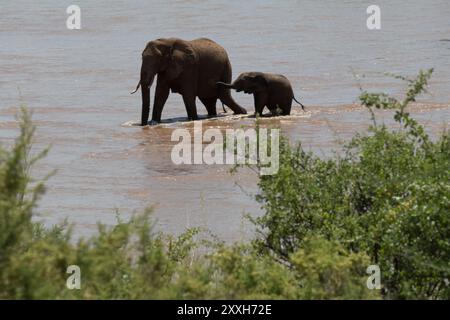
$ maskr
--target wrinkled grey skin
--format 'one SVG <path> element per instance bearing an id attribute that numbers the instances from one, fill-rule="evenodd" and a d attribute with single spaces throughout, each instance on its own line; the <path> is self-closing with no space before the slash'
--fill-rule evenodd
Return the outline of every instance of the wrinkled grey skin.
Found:
<path id="1" fill-rule="evenodd" d="M 190 120 L 198 120 L 196 104 L 197 96 L 205 106 L 209 116 L 217 116 L 216 107 L 217 98 L 237 114 L 245 114 L 246 110 L 237 104 L 233 99 L 228 88 L 215 85 L 217 81 L 230 82 L 232 76 L 231 65 L 225 49 L 213 41 L 205 38 L 188 41 L 176 38 L 152 40 L 147 44 L 142 54 L 142 63 L 139 83 L 133 93 L 137 91 L 140 85 L 142 94 L 142 106 L 141 125 L 147 125 L 150 107 L 150 88 L 156 75 L 158 75 L 156 86 L 152 117 L 152 123 L 159 123 L 161 119 L 161 114 L 170 91 L 181 94 Z"/>
<path id="2" fill-rule="evenodd" d="M 255 115 L 262 115 L 263 110 L 266 106 L 271 111 L 272 115 L 277 115 L 277 110 L 280 109 L 282 115 L 289 115 L 291 110 L 292 100 L 294 100 L 301 105 L 301 106 L 304 111 L 304 106 L 296 100 L 289 80 L 284 75 L 273 74 L 258 72 L 247 72 L 239 75 L 239 76 L 232 84 L 220 82 L 217 83 L 218 86 L 234 89 L 239 92 L 242 91 L 245 93 L 254 95 Z"/>

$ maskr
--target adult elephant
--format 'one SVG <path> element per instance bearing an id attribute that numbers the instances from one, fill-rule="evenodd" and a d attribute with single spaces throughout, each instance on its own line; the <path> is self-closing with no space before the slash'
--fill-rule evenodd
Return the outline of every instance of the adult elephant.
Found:
<path id="1" fill-rule="evenodd" d="M 150 102 L 150 88 L 156 75 L 158 74 L 152 116 L 152 122 L 157 123 L 161 122 L 161 114 L 170 91 L 182 94 L 189 120 L 197 120 L 196 97 L 205 105 L 209 116 L 217 116 L 216 107 L 217 99 L 233 110 L 235 114 L 247 114 L 246 110 L 237 104 L 231 96 L 229 88 L 220 87 L 215 84 L 219 81 L 229 83 L 232 77 L 231 65 L 225 49 L 213 41 L 205 38 L 188 41 L 176 38 L 151 40 L 146 46 L 142 54 L 142 63 L 139 83 L 133 93 L 141 86 L 142 100 L 142 108 L 141 125 L 148 125 Z"/>

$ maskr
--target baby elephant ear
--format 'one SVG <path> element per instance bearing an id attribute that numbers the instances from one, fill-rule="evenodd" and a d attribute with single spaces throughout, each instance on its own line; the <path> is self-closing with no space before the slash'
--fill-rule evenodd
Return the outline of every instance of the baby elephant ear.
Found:
<path id="1" fill-rule="evenodd" d="M 250 76 L 250 80 L 251 79 L 253 84 L 252 89 L 252 93 L 255 92 L 267 89 L 268 85 L 266 78 L 262 75 L 258 74 L 256 75 L 254 75 Z"/>
<path id="2" fill-rule="evenodd" d="M 267 81 L 265 77 L 261 75 L 256 75 L 254 78 L 255 82 L 263 86 L 267 86 L 268 85 Z"/>

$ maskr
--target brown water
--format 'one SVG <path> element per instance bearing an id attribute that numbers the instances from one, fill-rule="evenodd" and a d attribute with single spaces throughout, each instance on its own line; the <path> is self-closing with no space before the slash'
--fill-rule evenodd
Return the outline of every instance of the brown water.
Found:
<path id="1" fill-rule="evenodd" d="M 88 235 L 95 230 L 97 220 L 111 225 L 116 222 L 115 209 L 125 218 L 149 205 L 154 205 L 158 229 L 177 234 L 189 226 L 204 226 L 226 241 L 248 237 L 252 230 L 242 217 L 244 213 L 260 215 L 259 205 L 254 201 L 257 177 L 245 170 L 234 176 L 230 175 L 227 166 L 175 165 L 170 161 L 170 135 L 174 128 L 192 128 L 192 123 L 174 122 L 159 126 L 143 128 L 123 125 L 140 117 L 140 96 L 127 93 L 137 84 L 141 52 L 146 42 L 159 37 L 175 36 L 186 39 L 207 36 L 224 46 L 229 53 L 235 76 L 244 71 L 264 71 L 284 74 L 291 80 L 296 94 L 307 107 L 307 114 L 297 107 L 291 117 L 262 120 L 268 126 L 280 126 L 285 134 L 321 156 L 325 156 L 354 133 L 365 129 L 369 123 L 369 115 L 355 104 L 360 85 L 367 89 L 399 94 L 405 85 L 382 74 L 387 71 L 413 77 L 420 68 L 435 67 L 430 93 L 412 108 L 412 112 L 435 133 L 449 125 L 450 113 L 450 0 L 418 1 L 376 1 L 381 8 L 382 30 L 370 31 L 366 28 L 366 8 L 370 3 L 359 1 L 111 1 L 77 1 L 82 11 L 82 30 L 67 30 L 65 24 L 67 7 L 71 1 L 2 1 L 0 7 L 0 140 L 8 145 L 18 133 L 14 115 L 22 102 L 32 109 L 37 127 L 36 149 L 52 145 L 50 154 L 39 166 L 36 175 L 56 169 L 57 173 L 48 183 L 49 189 L 41 204 L 41 219 L 50 225 L 68 218 L 78 235 Z M 232 128 L 253 124 L 255 119 L 228 117 L 203 122 L 203 127 Z M 163 112 L 163 119 L 175 119 L 186 116 L 180 95 L 171 95 Z M 252 97 L 234 92 L 234 99 L 253 112 Z M 198 102 L 199 114 L 205 114 L 207 110 Z"/>

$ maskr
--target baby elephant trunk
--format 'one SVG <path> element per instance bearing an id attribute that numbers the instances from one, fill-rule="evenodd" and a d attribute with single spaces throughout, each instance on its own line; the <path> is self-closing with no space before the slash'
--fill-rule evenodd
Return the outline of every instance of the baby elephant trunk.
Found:
<path id="1" fill-rule="evenodd" d="M 228 84 L 223 82 L 217 82 L 216 85 L 223 86 L 227 88 L 233 88 L 233 85 L 232 84 Z"/>

